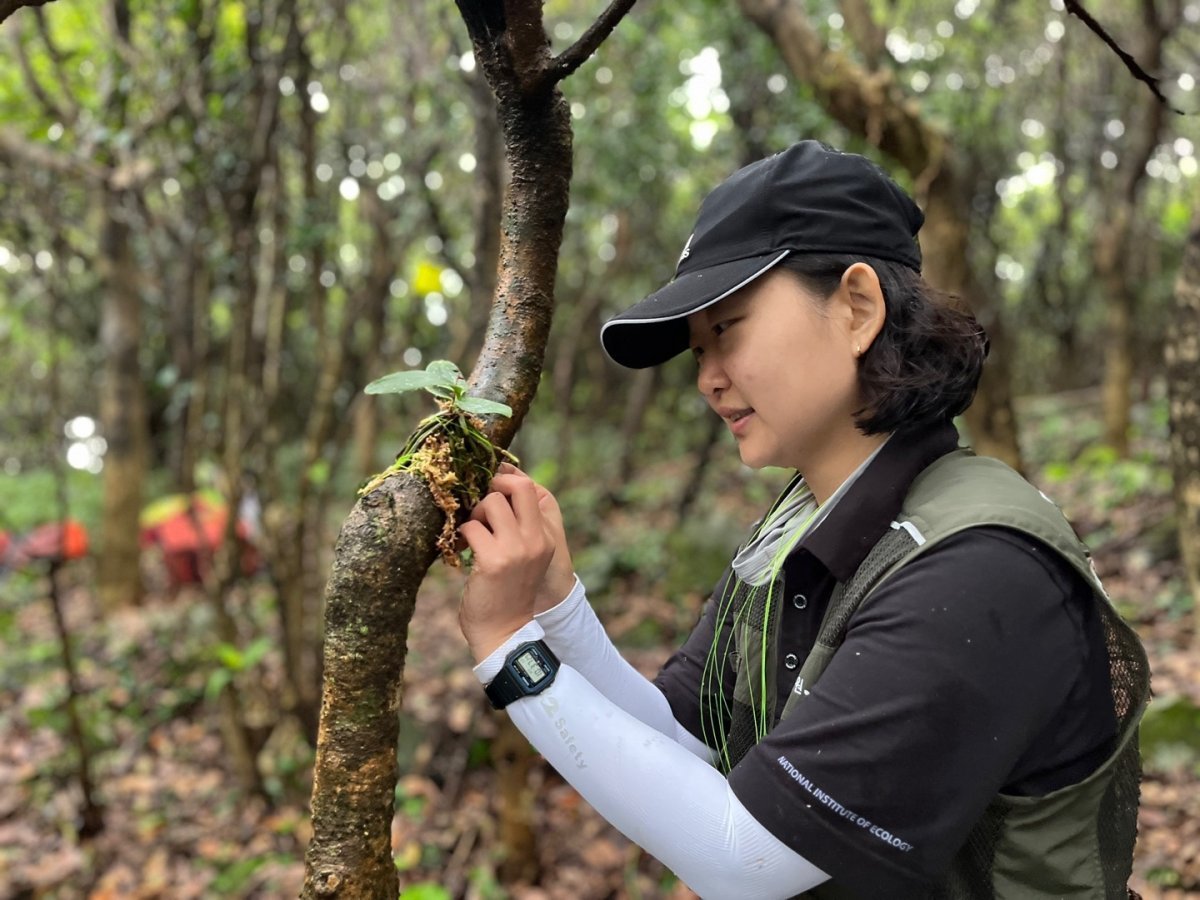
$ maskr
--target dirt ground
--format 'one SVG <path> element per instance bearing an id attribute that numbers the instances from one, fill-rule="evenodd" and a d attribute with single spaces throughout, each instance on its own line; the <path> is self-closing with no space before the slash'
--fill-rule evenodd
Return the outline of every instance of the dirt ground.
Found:
<path id="1" fill-rule="evenodd" d="M 244 802 L 232 789 L 211 704 L 173 700 L 160 640 L 191 625 L 186 597 L 101 623 L 85 591 L 75 591 L 70 598 L 71 617 L 89 654 L 82 667 L 90 690 L 113 710 L 130 701 L 139 681 L 174 715 L 115 718 L 110 749 L 99 757 L 100 792 L 106 805 L 106 829 L 92 841 L 80 842 L 73 829 L 80 797 L 61 730 L 41 722 L 48 700 L 61 693 L 62 679 L 53 665 L 4 670 L 0 710 L 0 898 L 122 898 L 295 897 L 302 879 L 302 849 L 311 831 L 301 799 Z M 410 643 L 401 748 L 402 772 L 392 838 L 402 881 L 413 897 L 429 896 L 419 886 L 439 885 L 452 897 L 534 900 L 668 899 L 695 897 L 658 864 L 610 828 L 546 765 L 518 747 L 504 758 L 527 764 L 531 841 L 526 879 L 500 881 L 504 863 L 497 851 L 506 820 L 496 773 L 484 760 L 487 742 L 504 742 L 502 717 L 489 711 L 473 678 L 455 620 L 453 578 L 436 571 L 420 600 Z M 1200 786 L 1188 766 L 1151 772 L 1145 777 L 1134 885 L 1147 898 L 1200 897 Z M 1200 703 L 1200 679 L 1187 620 L 1159 618 L 1142 629 L 1154 666 L 1155 694 L 1162 699 L 1185 693 Z M 697 607 L 670 608 L 652 597 L 627 597 L 619 614 L 607 617 L 617 640 L 652 619 L 664 635 L 683 634 Z M 32 645 L 51 644 L 52 632 L 46 603 L 30 603 L 16 611 L 13 625 Z M 635 665 L 650 674 L 668 651 L 654 648 L 626 651 Z M 105 666 L 107 654 L 122 661 Z"/>

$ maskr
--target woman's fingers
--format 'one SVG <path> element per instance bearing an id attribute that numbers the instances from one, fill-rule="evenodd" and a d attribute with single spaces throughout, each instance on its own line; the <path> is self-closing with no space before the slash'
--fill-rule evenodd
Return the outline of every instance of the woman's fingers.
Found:
<path id="1" fill-rule="evenodd" d="M 501 495 L 508 500 L 517 524 L 525 535 L 532 535 L 542 530 L 542 515 L 535 483 L 525 475 L 503 474 L 495 477 L 492 481 L 491 486 L 494 493 L 488 496 Z"/>
<path id="2" fill-rule="evenodd" d="M 515 476 L 497 476 L 492 485 L 494 489 L 476 505 L 469 518 L 460 528 L 460 533 L 477 554 L 477 563 L 503 565 L 505 558 L 511 562 L 523 558 L 532 560 L 553 552 L 555 544 L 553 533 L 546 527 L 532 480 Z M 492 538 L 491 542 L 481 540 L 479 528 Z"/>
<path id="3" fill-rule="evenodd" d="M 518 530 L 518 525 L 513 509 L 506 496 L 497 492 L 493 492 L 486 495 L 473 509 L 469 520 L 484 525 L 493 534 L 499 536 Z"/>
<path id="4" fill-rule="evenodd" d="M 467 521 L 459 527 L 458 532 L 462 540 L 478 555 L 482 552 L 486 554 L 494 544 L 495 539 L 492 533 L 481 521 Z"/>

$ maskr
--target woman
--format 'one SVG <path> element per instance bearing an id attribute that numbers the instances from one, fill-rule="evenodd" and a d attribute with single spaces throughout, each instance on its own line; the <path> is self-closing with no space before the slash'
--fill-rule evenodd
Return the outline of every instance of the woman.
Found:
<path id="1" fill-rule="evenodd" d="M 1148 693 L 1145 657 L 1135 636 L 1111 609 L 1084 550 L 1055 506 L 1009 468 L 960 448 L 952 419 L 970 404 L 987 351 L 975 320 L 923 284 L 916 235 L 924 218 L 912 200 L 871 161 L 807 141 L 736 172 L 706 198 L 671 283 L 604 325 L 601 341 L 614 361 L 633 368 L 656 365 L 690 348 L 698 366 L 697 387 L 734 436 L 744 464 L 795 468 L 797 475 L 739 550 L 688 640 L 650 683 L 617 654 L 576 581 L 554 497 L 509 466 L 460 530 L 476 556 L 459 617 L 490 698 L 601 814 L 705 897 L 1124 897 L 1131 864 L 1138 792 L 1136 726 Z"/>

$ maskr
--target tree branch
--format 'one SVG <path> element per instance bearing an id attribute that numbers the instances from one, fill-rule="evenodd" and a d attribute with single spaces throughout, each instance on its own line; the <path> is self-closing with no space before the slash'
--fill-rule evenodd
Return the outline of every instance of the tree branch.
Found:
<path id="1" fill-rule="evenodd" d="M 742 11 L 771 38 L 797 81 L 810 85 L 819 101 L 831 117 L 893 158 L 911 174 L 921 189 L 938 176 L 948 140 L 939 129 L 922 118 L 921 110 L 914 100 L 906 95 L 889 69 L 871 72 L 844 53 L 827 46 L 809 19 L 802 4 L 793 0 L 738 0 Z"/>
<path id="2" fill-rule="evenodd" d="M 879 25 L 875 20 L 868 0 L 840 0 L 839 4 L 847 32 L 857 47 L 868 69 L 877 70 L 885 57 L 887 30 Z"/>
<path id="3" fill-rule="evenodd" d="M 0 24 L 18 10 L 24 7 L 41 7 L 53 0 L 0 0 Z"/>
<path id="4" fill-rule="evenodd" d="M 65 57 L 53 40 L 45 12 L 41 7 L 34 9 L 34 17 L 37 24 L 37 28 L 51 60 L 60 86 L 69 107 L 67 111 L 70 117 L 69 122 L 73 123 L 77 120 L 79 112 L 79 104 L 77 99 L 70 88 L 70 82 L 64 67 Z"/>
<path id="5" fill-rule="evenodd" d="M 1159 87 L 1161 80 L 1147 74 L 1133 56 L 1124 50 L 1104 28 L 1082 5 L 1078 0 L 1063 0 L 1067 11 L 1078 18 L 1107 45 L 1108 45 L 1136 79 L 1145 83 L 1157 99 L 1177 114 L 1184 115 L 1183 111 L 1171 105 Z"/>
<path id="6" fill-rule="evenodd" d="M 557 83 L 571 74 L 594 53 L 634 4 L 637 0 L 612 0 L 609 6 L 575 43 L 552 60 L 545 72 L 546 83 Z"/>
<path id="7" fill-rule="evenodd" d="M 0 128 L 0 160 L 7 160 L 14 168 L 29 167 L 64 175 L 81 176 L 86 180 L 98 184 L 106 183 L 111 173 L 107 168 L 92 161 L 52 150 L 8 129 Z"/>
<path id="8" fill-rule="evenodd" d="M 41 105 L 46 114 L 51 118 L 65 125 L 71 124 L 75 118 L 67 114 L 47 92 L 34 70 L 22 39 L 22 31 L 19 25 L 13 29 L 11 37 L 16 56 L 26 84 L 33 96 Z"/>

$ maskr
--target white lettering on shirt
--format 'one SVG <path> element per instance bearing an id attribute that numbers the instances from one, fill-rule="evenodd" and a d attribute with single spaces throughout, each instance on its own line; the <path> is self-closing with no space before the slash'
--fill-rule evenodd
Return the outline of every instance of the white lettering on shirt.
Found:
<path id="1" fill-rule="evenodd" d="M 802 787 L 819 802 L 838 816 L 849 821 L 890 846 L 904 852 L 913 850 L 913 845 L 894 835 L 852 810 L 848 809 L 830 795 L 816 786 L 805 776 L 784 756 L 780 755 L 776 761 L 790 778 Z"/>

